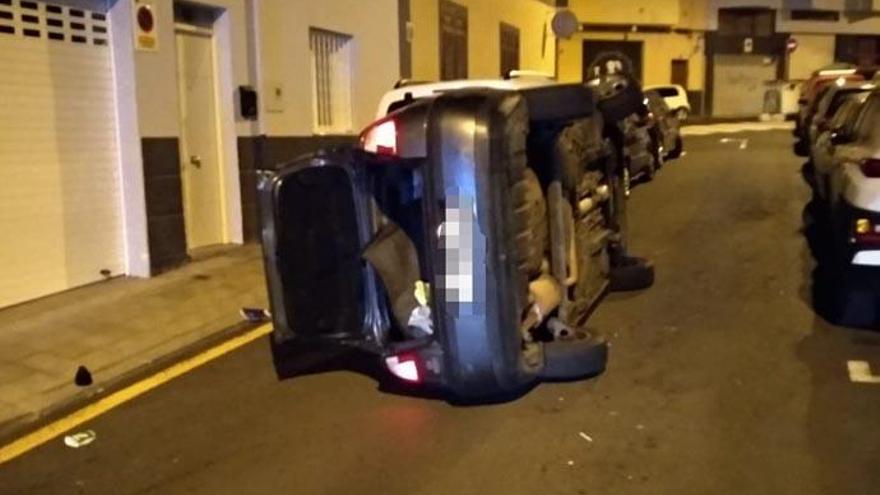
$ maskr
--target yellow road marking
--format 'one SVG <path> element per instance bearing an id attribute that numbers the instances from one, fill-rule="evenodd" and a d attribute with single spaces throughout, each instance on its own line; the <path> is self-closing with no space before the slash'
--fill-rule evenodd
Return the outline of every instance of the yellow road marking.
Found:
<path id="1" fill-rule="evenodd" d="M 10 443 L 0 448 L 0 465 L 49 441 L 65 432 L 99 416 L 110 410 L 202 365 L 249 343 L 271 332 L 272 328 L 271 324 L 265 324 L 222 343 L 197 355 L 173 365 L 157 373 L 109 395 Z"/>

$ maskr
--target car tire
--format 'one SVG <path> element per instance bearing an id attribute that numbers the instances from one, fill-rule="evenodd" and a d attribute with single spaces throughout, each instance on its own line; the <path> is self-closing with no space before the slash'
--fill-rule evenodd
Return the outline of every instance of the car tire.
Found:
<path id="1" fill-rule="evenodd" d="M 530 167 L 522 171 L 518 181 L 512 185 L 515 218 L 517 265 L 520 272 L 528 281 L 541 274 L 541 267 L 548 243 L 547 207 L 541 185 L 534 171 Z"/>
<path id="2" fill-rule="evenodd" d="M 572 339 L 551 341 L 543 345 L 544 365 L 539 375 L 542 380 L 553 381 L 573 380 L 597 375 L 605 371 L 608 354 L 608 344 L 603 338 L 580 330 Z"/>
<path id="3" fill-rule="evenodd" d="M 679 121 L 686 121 L 689 116 L 689 111 L 686 107 L 682 107 L 677 110 L 676 110 L 675 114 Z"/>
<path id="4" fill-rule="evenodd" d="M 680 135 L 676 137 L 675 144 L 673 148 L 667 155 L 667 160 L 672 159 L 676 159 L 680 157 L 683 150 L 683 141 Z"/>
<path id="5" fill-rule="evenodd" d="M 842 326 L 867 329 L 872 328 L 878 323 L 877 305 L 878 301 L 878 294 L 872 285 L 866 274 L 853 267 L 849 266 L 838 271 L 832 294 L 831 293 L 830 318 L 833 323 Z"/>
<path id="6" fill-rule="evenodd" d="M 642 290 L 650 287 L 654 284 L 655 278 L 655 272 L 653 262 L 642 258 L 626 256 L 617 261 L 616 265 L 611 268 L 609 276 L 609 290 L 615 292 Z"/>

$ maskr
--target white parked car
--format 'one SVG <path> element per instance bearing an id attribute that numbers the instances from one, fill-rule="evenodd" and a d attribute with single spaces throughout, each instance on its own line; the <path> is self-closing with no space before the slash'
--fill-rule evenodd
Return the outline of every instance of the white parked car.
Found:
<path id="1" fill-rule="evenodd" d="M 691 111 L 691 107 L 688 98 L 686 90 L 680 85 L 656 85 L 643 87 L 644 91 L 656 91 L 663 98 L 667 105 L 675 114 L 681 120 L 686 120 Z"/>

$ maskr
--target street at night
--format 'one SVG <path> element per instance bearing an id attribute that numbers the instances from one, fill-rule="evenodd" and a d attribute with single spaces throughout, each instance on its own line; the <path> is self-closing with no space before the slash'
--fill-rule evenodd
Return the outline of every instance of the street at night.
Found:
<path id="1" fill-rule="evenodd" d="M 666 163 L 652 182 L 635 186 L 629 200 L 630 250 L 654 261 L 657 282 L 648 290 L 609 294 L 588 323 L 610 342 L 607 370 L 593 379 L 543 384 L 496 404 L 460 405 L 435 397 L 416 397 L 378 388 L 375 377 L 353 371 L 329 371 L 279 380 L 273 368 L 267 335 L 76 426 L 75 431 L 94 431 L 95 441 L 74 450 L 64 444 L 62 434 L 0 466 L 0 494 L 241 494 L 245 493 L 406 494 L 502 493 L 605 494 L 873 494 L 880 486 L 880 383 L 852 382 L 847 363 L 863 360 L 880 374 L 880 333 L 831 325 L 813 307 L 824 291 L 806 235 L 812 222 L 807 204 L 811 197 L 788 129 L 726 133 L 737 125 L 718 124 L 710 132 L 685 132 L 683 157 Z"/>

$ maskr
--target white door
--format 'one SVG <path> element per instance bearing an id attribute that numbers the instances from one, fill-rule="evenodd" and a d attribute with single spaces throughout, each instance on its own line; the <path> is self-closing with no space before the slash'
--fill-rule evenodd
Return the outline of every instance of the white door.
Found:
<path id="1" fill-rule="evenodd" d="M 219 155 L 219 127 L 217 117 L 216 75 L 213 36 L 180 30 L 176 34 L 181 135 L 181 158 L 185 223 L 188 249 L 224 243 L 224 231 L 222 182 Z"/>
<path id="2" fill-rule="evenodd" d="M 0 3 L 0 151 L 0 307 L 6 306 L 123 273 L 124 252 L 114 82 L 107 21 L 102 13 L 33 1 Z"/>

